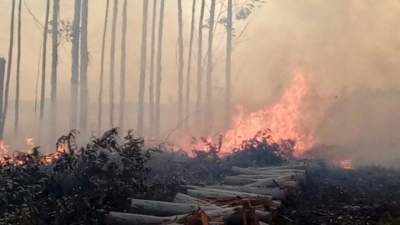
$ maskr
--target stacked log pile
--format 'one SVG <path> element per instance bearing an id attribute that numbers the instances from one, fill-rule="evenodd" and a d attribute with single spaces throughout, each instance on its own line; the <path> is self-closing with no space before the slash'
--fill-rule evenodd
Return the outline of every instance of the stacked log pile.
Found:
<path id="1" fill-rule="evenodd" d="M 178 193 L 172 202 L 157 201 L 136 199 L 131 199 L 131 207 L 125 212 L 110 212 L 106 217 L 107 224 L 112 225 L 136 225 L 165 224 L 176 225 L 180 224 L 191 225 L 259 225 L 272 224 L 277 211 L 281 204 L 288 194 L 295 194 L 301 191 L 301 183 L 304 182 L 306 165 L 303 163 L 295 163 L 282 166 L 270 167 L 246 168 L 232 167 L 234 175 L 225 177 L 221 184 L 206 186 L 200 186 L 186 185 L 186 193 Z"/>

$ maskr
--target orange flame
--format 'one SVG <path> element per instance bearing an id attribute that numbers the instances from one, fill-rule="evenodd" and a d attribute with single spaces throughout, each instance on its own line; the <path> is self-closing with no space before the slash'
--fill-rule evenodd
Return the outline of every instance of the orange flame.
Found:
<path id="1" fill-rule="evenodd" d="M 314 145 L 314 138 L 312 132 L 305 132 L 302 128 L 300 118 L 302 114 L 304 99 L 308 92 L 308 87 L 307 82 L 303 74 L 298 71 L 280 99 L 275 105 L 267 106 L 260 110 L 246 115 L 245 113 L 241 112 L 234 121 L 233 127 L 224 134 L 223 143 L 221 149 L 222 154 L 229 154 L 234 149 L 240 149 L 244 141 L 261 136 L 277 143 L 283 140 L 291 140 L 295 141 L 294 152 L 294 156 L 301 156 L 306 150 Z"/>

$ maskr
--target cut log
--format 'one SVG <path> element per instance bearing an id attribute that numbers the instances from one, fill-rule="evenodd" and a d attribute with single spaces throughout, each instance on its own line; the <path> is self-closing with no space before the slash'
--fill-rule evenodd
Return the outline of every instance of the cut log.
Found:
<path id="1" fill-rule="evenodd" d="M 223 182 L 224 184 L 237 185 L 244 185 L 252 183 L 257 181 L 257 179 L 253 178 L 238 176 L 228 176 L 226 177 L 225 177 Z"/>
<path id="2" fill-rule="evenodd" d="M 251 168 L 247 168 L 235 167 L 236 166 L 232 167 L 232 171 L 237 174 L 254 175 L 262 175 L 273 174 L 292 173 L 299 173 L 304 174 L 305 172 L 304 170 L 296 169 L 279 169 L 279 167 L 274 169 Z"/>
<path id="3" fill-rule="evenodd" d="M 260 179 L 255 182 L 245 185 L 248 187 L 258 187 L 262 188 L 267 187 L 282 187 L 283 183 L 290 181 L 296 180 L 297 179 L 295 175 L 283 175 L 285 176 L 281 176 L 273 178 Z"/>
<path id="4" fill-rule="evenodd" d="M 286 196 L 286 191 L 279 188 L 261 188 L 245 186 L 238 186 L 220 185 L 216 185 L 212 186 L 207 186 L 207 188 L 219 189 L 224 190 L 239 192 L 252 193 L 250 194 L 266 195 L 271 196 L 273 200 L 274 199 L 283 200 Z"/>
<path id="5" fill-rule="evenodd" d="M 179 203 L 194 204 L 198 204 L 203 206 L 205 205 L 209 205 L 209 203 L 200 199 L 190 196 L 186 194 L 181 193 L 177 193 L 173 201 L 175 203 Z"/>
<path id="6" fill-rule="evenodd" d="M 204 187 L 192 186 L 188 186 L 188 187 L 193 189 L 188 189 L 187 192 L 190 196 L 201 198 L 232 198 L 236 197 L 243 198 L 257 198 L 272 199 L 271 195 L 266 195 L 249 193 L 237 191 L 231 191 L 219 189 L 208 188 Z"/>
<path id="7" fill-rule="evenodd" d="M 131 199 L 131 205 L 130 212 L 135 213 L 147 215 L 160 216 L 169 216 L 185 214 L 191 213 L 193 211 L 200 208 L 205 211 L 220 209 L 221 208 L 216 206 L 210 205 L 191 204 L 183 203 L 178 203 L 158 201 L 147 200 L 135 199 Z"/>
<path id="8" fill-rule="evenodd" d="M 146 215 L 135 214 L 131 213 L 113 212 L 108 212 L 110 213 L 106 215 L 106 224 L 111 225 L 139 225 L 152 224 L 156 224 L 167 223 L 177 221 L 183 218 L 185 216 L 183 215 L 167 217 L 162 217 Z"/>

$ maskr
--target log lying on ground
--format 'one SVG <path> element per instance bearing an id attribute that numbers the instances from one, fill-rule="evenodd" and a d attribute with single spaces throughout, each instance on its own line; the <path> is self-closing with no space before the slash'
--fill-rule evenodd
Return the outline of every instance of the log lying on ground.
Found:
<path id="1" fill-rule="evenodd" d="M 210 205 L 209 203 L 203 200 L 190 196 L 186 194 L 181 193 L 177 193 L 173 201 L 175 203 L 180 203 L 193 204 L 197 204 L 203 206 Z"/>
<path id="2" fill-rule="evenodd" d="M 232 171 L 237 174 L 252 175 L 268 175 L 268 174 L 272 175 L 276 174 L 279 175 L 283 173 L 292 173 L 296 174 L 297 173 L 304 174 L 305 172 L 304 170 L 296 169 L 281 169 L 277 168 L 273 169 L 253 168 L 247 168 L 235 167 L 236 166 L 232 167 Z"/>
<path id="3" fill-rule="evenodd" d="M 223 182 L 224 184 L 235 185 L 244 185 L 252 183 L 257 181 L 257 179 L 256 178 L 252 178 L 239 176 L 229 176 L 225 177 Z"/>
<path id="4" fill-rule="evenodd" d="M 158 201 L 147 200 L 135 199 L 131 199 L 131 207 L 129 211 L 133 213 L 137 213 L 146 215 L 161 216 L 170 216 L 183 214 L 187 214 L 195 210 L 200 208 L 205 211 L 216 210 L 221 208 L 213 205 L 188 204 L 186 203 L 178 203 Z"/>
<path id="5" fill-rule="evenodd" d="M 296 180 L 298 178 L 294 175 L 284 175 L 279 177 L 271 178 L 259 179 L 256 181 L 252 183 L 245 185 L 247 187 L 257 187 L 261 188 L 268 187 L 284 187 L 285 182 L 292 181 Z"/>
<path id="6" fill-rule="evenodd" d="M 207 188 L 219 189 L 224 190 L 239 192 L 243 192 L 261 195 L 269 195 L 273 198 L 271 199 L 276 199 L 281 200 L 285 198 L 287 194 L 285 190 L 276 187 L 274 188 L 261 188 L 245 186 L 239 186 L 221 185 L 215 185 L 211 186 L 207 186 Z"/>
<path id="7" fill-rule="evenodd" d="M 260 198 L 272 200 L 272 196 L 268 195 L 256 194 L 237 191 L 230 191 L 226 190 L 209 188 L 196 186 L 186 186 L 191 189 L 187 190 L 188 195 L 199 198 L 221 198 L 219 199 L 228 198 L 233 198 L 237 197 L 244 198 Z"/>

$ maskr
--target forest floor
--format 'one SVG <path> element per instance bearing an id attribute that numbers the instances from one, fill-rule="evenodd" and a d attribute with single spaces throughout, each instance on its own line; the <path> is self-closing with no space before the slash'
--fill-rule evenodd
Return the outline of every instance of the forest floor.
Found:
<path id="1" fill-rule="evenodd" d="M 345 170 L 337 168 L 322 167 L 319 167 L 308 170 L 302 194 L 297 196 L 292 196 L 286 201 L 279 214 L 277 224 L 282 225 L 378 225 L 396 225 L 400 224 L 400 171 L 390 170 L 377 167 L 368 167 L 351 170 Z"/>

